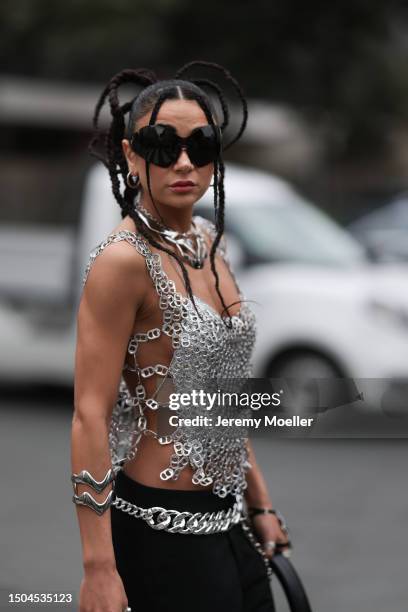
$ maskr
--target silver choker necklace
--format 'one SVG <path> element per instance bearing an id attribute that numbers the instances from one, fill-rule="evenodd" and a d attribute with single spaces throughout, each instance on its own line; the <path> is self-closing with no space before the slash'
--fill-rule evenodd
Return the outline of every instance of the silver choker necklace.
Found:
<path id="1" fill-rule="evenodd" d="M 193 220 L 190 230 L 184 233 L 173 230 L 164 225 L 154 217 L 137 201 L 134 209 L 144 224 L 153 232 L 160 235 L 166 242 L 175 245 L 181 257 L 189 263 L 194 268 L 199 269 L 203 268 L 205 259 L 208 255 L 207 245 L 202 235 Z"/>

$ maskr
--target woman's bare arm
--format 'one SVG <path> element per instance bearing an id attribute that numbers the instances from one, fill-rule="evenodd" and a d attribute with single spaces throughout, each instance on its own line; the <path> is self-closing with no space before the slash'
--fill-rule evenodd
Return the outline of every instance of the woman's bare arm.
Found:
<path id="1" fill-rule="evenodd" d="M 252 444 L 249 439 L 247 442 L 248 455 L 248 459 L 252 467 L 247 474 L 247 488 L 245 491 L 245 500 L 248 507 L 263 508 L 273 509 L 273 507 L 271 499 L 265 479 L 257 462 Z M 260 541 L 263 545 L 265 554 L 270 558 L 274 553 L 274 550 L 267 545 L 268 542 L 283 543 L 287 542 L 288 538 L 281 528 L 277 517 L 273 514 L 258 514 L 252 518 L 254 528 Z"/>
<path id="2" fill-rule="evenodd" d="M 249 439 L 247 443 L 248 453 L 248 460 L 252 467 L 247 474 L 247 488 L 245 492 L 245 499 L 248 506 L 268 508 L 273 508 L 267 485 L 261 470 L 257 463 L 253 447 L 251 442 Z"/>
<path id="3" fill-rule="evenodd" d="M 142 302 L 146 282 L 144 260 L 126 241 L 112 244 L 98 256 L 90 270 L 83 292 L 78 312 L 77 325 L 77 340 L 75 360 L 75 385 L 71 443 L 71 462 L 72 472 L 77 474 L 86 468 L 96 480 L 102 480 L 111 465 L 108 437 L 111 414 L 115 404 L 128 342 L 134 325 L 135 315 Z M 116 568 L 112 539 L 109 508 L 100 516 L 89 507 L 76 505 L 81 537 L 84 568 Z M 111 484 L 99 494 L 86 485 L 80 484 L 76 486 L 78 495 L 87 490 L 99 502 L 103 501 L 111 489 Z"/>

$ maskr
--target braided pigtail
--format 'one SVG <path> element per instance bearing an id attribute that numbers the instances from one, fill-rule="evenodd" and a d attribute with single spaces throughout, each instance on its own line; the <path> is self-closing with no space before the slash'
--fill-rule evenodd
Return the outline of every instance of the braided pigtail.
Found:
<path id="1" fill-rule="evenodd" d="M 112 77 L 102 92 L 95 108 L 93 119 L 94 134 L 89 145 L 89 151 L 107 167 L 112 185 L 112 191 L 115 198 L 122 210 L 122 219 L 128 214 L 130 195 L 127 188 L 122 195 L 119 174 L 126 186 L 127 164 L 123 154 L 121 142 L 124 136 L 125 126 L 125 115 L 130 109 L 130 104 L 120 105 L 118 94 L 118 88 L 124 84 L 133 84 L 144 87 L 157 81 L 153 72 L 143 68 L 138 70 L 128 69 L 123 70 Z M 108 99 L 112 118 L 111 123 L 106 133 L 100 131 L 99 122 L 101 110 Z M 97 149 L 102 143 L 102 153 Z"/>

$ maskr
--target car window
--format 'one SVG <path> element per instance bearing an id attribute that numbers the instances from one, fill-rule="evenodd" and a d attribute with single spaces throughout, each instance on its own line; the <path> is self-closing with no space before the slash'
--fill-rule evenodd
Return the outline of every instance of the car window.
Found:
<path id="1" fill-rule="evenodd" d="M 351 265 L 367 261 L 365 250 L 356 240 L 321 211 L 304 203 L 295 203 L 271 206 L 253 204 L 247 207 L 230 205 L 227 215 L 226 230 L 235 234 L 246 251 L 248 260 L 254 262 L 287 262 L 326 265 Z M 197 213 L 207 217 L 213 212 L 207 207 L 197 208 Z"/>

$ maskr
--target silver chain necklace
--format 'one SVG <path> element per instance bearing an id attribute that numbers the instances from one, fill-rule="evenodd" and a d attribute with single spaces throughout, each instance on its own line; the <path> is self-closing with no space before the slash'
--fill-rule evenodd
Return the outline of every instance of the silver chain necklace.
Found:
<path id="1" fill-rule="evenodd" d="M 189 263 L 193 267 L 197 269 L 203 268 L 205 259 L 208 255 L 207 245 L 202 235 L 193 220 L 190 230 L 184 233 L 168 228 L 154 217 L 137 201 L 134 209 L 144 224 L 153 232 L 160 235 L 167 242 L 175 245 L 181 257 Z"/>

